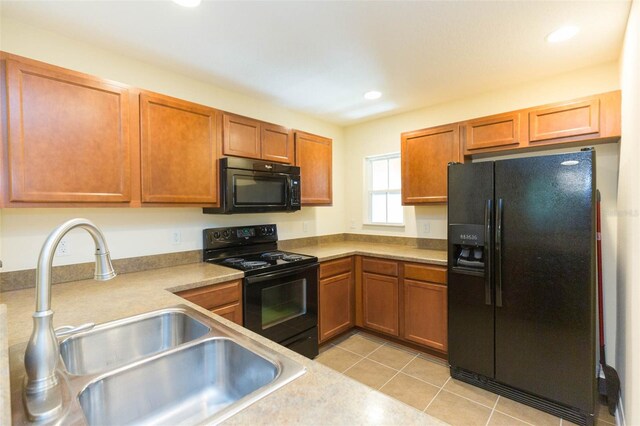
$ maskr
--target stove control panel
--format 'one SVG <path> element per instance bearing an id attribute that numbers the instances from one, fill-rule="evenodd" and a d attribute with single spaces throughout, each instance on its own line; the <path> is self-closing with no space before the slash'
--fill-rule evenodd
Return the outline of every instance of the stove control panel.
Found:
<path id="1" fill-rule="evenodd" d="M 277 227 L 274 223 L 267 225 L 259 225 L 219 228 L 212 228 L 203 230 L 203 240 L 205 249 L 212 249 L 262 243 L 277 242 Z"/>

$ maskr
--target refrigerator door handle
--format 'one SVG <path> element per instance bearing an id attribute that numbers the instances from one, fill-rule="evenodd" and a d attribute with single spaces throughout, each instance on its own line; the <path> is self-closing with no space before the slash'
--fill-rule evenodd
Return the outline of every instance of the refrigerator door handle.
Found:
<path id="1" fill-rule="evenodd" d="M 495 253 L 496 257 L 495 262 L 496 290 L 496 307 L 502 307 L 502 273 L 501 269 L 502 263 L 502 233 L 503 199 L 497 199 L 495 239 Z"/>
<path id="2" fill-rule="evenodd" d="M 485 305 L 492 305 L 491 284 L 492 271 L 491 266 L 491 245 L 490 243 L 492 234 L 491 223 L 491 219 L 493 215 L 493 204 L 491 199 L 487 199 L 485 206 L 485 219 L 484 253 L 485 271 Z"/>

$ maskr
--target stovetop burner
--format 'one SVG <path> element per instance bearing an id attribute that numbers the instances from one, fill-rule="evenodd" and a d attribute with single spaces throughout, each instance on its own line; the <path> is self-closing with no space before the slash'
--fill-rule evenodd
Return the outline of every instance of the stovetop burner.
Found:
<path id="1" fill-rule="evenodd" d="M 242 258 L 226 258 L 228 259 L 224 259 L 223 263 L 229 264 L 231 265 L 240 264 L 246 261 Z"/>
<path id="2" fill-rule="evenodd" d="M 286 261 L 293 262 L 301 260 L 304 258 L 302 255 L 292 254 L 287 254 L 282 257 L 282 259 Z"/>
<path id="3" fill-rule="evenodd" d="M 263 253 L 262 252 L 261 257 L 268 260 L 273 260 L 282 259 L 286 256 L 285 253 L 283 253 L 278 251 L 276 252 L 269 252 Z"/>
<path id="4" fill-rule="evenodd" d="M 245 269 L 254 269 L 268 266 L 269 264 L 268 262 L 264 261 L 245 261 L 240 263 L 240 266 Z"/>

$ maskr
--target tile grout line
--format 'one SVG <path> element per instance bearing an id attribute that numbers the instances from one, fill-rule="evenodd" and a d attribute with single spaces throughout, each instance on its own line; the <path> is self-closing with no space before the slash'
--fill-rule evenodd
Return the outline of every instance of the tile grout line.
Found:
<path id="1" fill-rule="evenodd" d="M 499 395 L 495 402 L 493 406 L 492 410 L 485 426 L 488 426 L 494 413 L 495 413 L 495 409 L 497 405 L 500 398 L 500 396 Z"/>
<path id="2" fill-rule="evenodd" d="M 448 383 L 451 378 L 450 376 L 440 388 L 436 394 L 431 400 L 427 406 L 427 407 L 422 411 L 426 413 L 426 411 L 431 405 L 437 397 L 443 390 L 443 389 L 447 382 Z"/>
<path id="3" fill-rule="evenodd" d="M 511 418 L 530 426 L 536 426 L 533 424 L 528 422 L 509 414 L 503 412 L 499 410 L 497 410 L 497 402 L 496 405 L 496 409 L 494 409 L 494 411 L 500 414 Z M 503 397 L 501 396 L 499 396 L 498 400 Z"/>
<path id="4" fill-rule="evenodd" d="M 340 373 L 346 375 L 347 370 L 348 371 L 352 368 L 358 364 L 363 360 L 366 358 L 362 357 L 361 359 L 357 361 L 352 365 Z"/>
<path id="5" fill-rule="evenodd" d="M 412 359 L 407 362 L 401 369 L 397 370 L 395 374 L 381 386 L 377 389 L 379 390 L 382 389 L 385 385 L 392 381 L 396 376 L 400 374 L 403 368 L 405 367 L 414 360 L 417 356 L 416 354 Z"/>

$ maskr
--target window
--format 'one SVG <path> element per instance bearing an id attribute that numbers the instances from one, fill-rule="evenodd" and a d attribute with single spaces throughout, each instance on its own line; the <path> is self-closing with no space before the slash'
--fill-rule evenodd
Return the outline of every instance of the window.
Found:
<path id="1" fill-rule="evenodd" d="M 399 152 L 387 155 L 371 157 L 366 158 L 367 179 L 368 223 L 373 224 L 403 225 L 404 221 L 403 214 L 403 208 L 401 202 L 401 177 L 400 156 Z"/>

